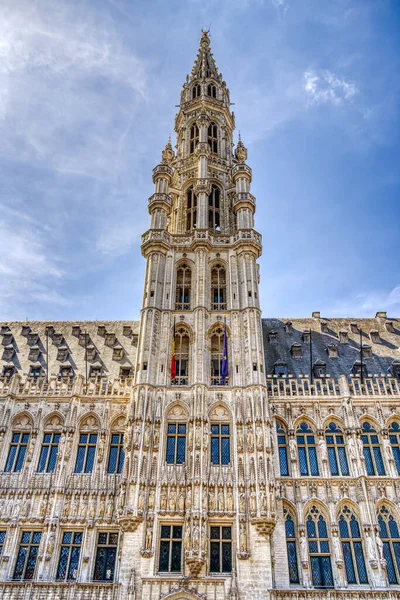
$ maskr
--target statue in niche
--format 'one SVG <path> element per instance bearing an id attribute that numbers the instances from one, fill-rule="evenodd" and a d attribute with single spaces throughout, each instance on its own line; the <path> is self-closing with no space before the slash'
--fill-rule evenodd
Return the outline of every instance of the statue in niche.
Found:
<path id="1" fill-rule="evenodd" d="M 253 490 L 250 495 L 250 512 L 253 514 L 255 514 L 257 509 L 256 499 L 256 495 L 254 490 Z"/>
<path id="2" fill-rule="evenodd" d="M 109 497 L 106 508 L 106 517 L 108 520 L 112 519 L 113 514 L 114 510 L 114 503 L 113 498 L 114 497 L 110 496 Z"/>
<path id="3" fill-rule="evenodd" d="M 198 522 L 196 521 L 193 527 L 192 532 L 193 548 L 194 550 L 198 550 L 199 548 L 199 538 L 200 534 Z"/>
<path id="4" fill-rule="evenodd" d="M 215 493 L 213 488 L 210 488 L 209 493 L 209 511 L 211 512 L 215 511 Z"/>
<path id="5" fill-rule="evenodd" d="M 245 553 L 247 552 L 247 537 L 246 524 L 242 522 L 241 524 L 240 522 L 240 552 Z"/>
<path id="6" fill-rule="evenodd" d="M 52 555 L 54 551 L 55 545 L 55 536 L 54 532 L 51 532 L 48 540 L 47 549 L 47 554 Z"/>
<path id="7" fill-rule="evenodd" d="M 144 499 L 143 497 L 144 493 L 142 489 L 139 493 L 138 500 L 138 511 L 141 512 L 143 511 L 144 505 Z"/>
<path id="8" fill-rule="evenodd" d="M 394 460 L 392 448 L 389 439 L 386 437 L 384 437 L 383 440 L 383 444 L 385 452 L 387 457 L 390 462 Z"/>
<path id="9" fill-rule="evenodd" d="M 148 424 L 145 425 L 144 434 L 144 447 L 147 448 L 149 447 L 150 437 L 150 428 Z"/>
<path id="10" fill-rule="evenodd" d="M 176 503 L 176 492 L 174 488 L 173 487 L 170 491 L 169 504 L 169 510 L 171 511 L 175 511 Z"/>
<path id="11" fill-rule="evenodd" d="M 246 504 L 245 495 L 242 491 L 239 495 L 239 508 L 240 512 L 245 512 L 246 508 Z"/>
<path id="12" fill-rule="evenodd" d="M 100 503 L 99 505 L 98 516 L 101 520 L 104 516 L 105 510 L 105 502 L 104 497 L 101 497 Z"/>
<path id="13" fill-rule="evenodd" d="M 320 438 L 318 442 L 320 455 L 321 459 L 323 462 L 327 462 L 328 460 L 328 458 L 327 447 L 324 439 Z"/>
<path id="14" fill-rule="evenodd" d="M 304 531 L 302 531 L 300 535 L 300 541 L 299 539 L 300 545 L 300 554 L 301 560 L 304 564 L 308 561 L 308 553 L 307 542 Z"/>
<path id="15" fill-rule="evenodd" d="M 218 509 L 219 511 L 223 511 L 225 502 L 224 501 L 224 492 L 222 487 L 220 487 L 218 493 Z"/>
<path id="16" fill-rule="evenodd" d="M 92 496 L 89 502 L 88 517 L 92 520 L 94 519 L 96 510 L 96 500 L 95 496 Z"/>
<path id="17" fill-rule="evenodd" d="M 78 514 L 78 509 L 79 503 L 77 495 L 76 497 L 75 495 L 72 502 L 71 511 L 71 517 L 75 518 Z"/>
<path id="18" fill-rule="evenodd" d="M 229 512 L 233 512 L 233 494 L 231 489 L 229 487 L 227 494 L 227 511 Z"/>
<path id="19" fill-rule="evenodd" d="M 376 551 L 375 547 L 374 542 L 371 535 L 368 532 L 366 535 L 366 542 L 368 559 L 371 561 L 376 561 Z"/>
<path id="20" fill-rule="evenodd" d="M 352 461 L 356 461 L 357 459 L 357 453 L 354 439 L 351 437 L 349 437 L 347 445 L 349 453 L 350 458 Z"/>
<path id="21" fill-rule="evenodd" d="M 249 451 L 252 452 L 254 449 L 254 440 L 253 429 L 252 425 L 249 425 L 247 431 L 247 439 Z"/>
<path id="22" fill-rule="evenodd" d="M 160 507 L 162 511 L 165 511 L 167 508 L 167 496 L 165 487 L 163 487 L 161 492 L 160 501 Z"/>
<path id="23" fill-rule="evenodd" d="M 70 512 L 70 498 L 71 497 L 67 496 L 64 501 L 63 514 L 64 517 L 68 517 Z M 48 503 L 43 500 L 41 504 L 40 512 L 43 517 L 45 516 L 47 508 L 47 504 Z"/>
<path id="24" fill-rule="evenodd" d="M 383 542 L 378 532 L 376 535 L 376 544 L 377 546 L 380 559 L 380 560 L 384 560 L 385 559 L 384 554 L 384 547 Z"/>
<path id="25" fill-rule="evenodd" d="M 154 489 L 151 489 L 149 493 L 148 502 L 148 507 L 151 511 L 152 510 L 154 509 L 155 501 L 155 493 Z"/>
<path id="26" fill-rule="evenodd" d="M 334 556 L 336 561 L 340 561 L 342 560 L 341 551 L 341 545 L 337 532 L 333 532 L 333 544 Z"/>
<path id="27" fill-rule="evenodd" d="M 262 428 L 260 424 L 259 423 L 256 427 L 256 441 L 258 449 L 263 447 L 263 435 Z"/>
<path id="28" fill-rule="evenodd" d="M 238 426 L 237 429 L 237 442 L 239 451 L 242 451 L 243 449 L 243 435 L 242 426 Z"/>
<path id="29" fill-rule="evenodd" d="M 294 438 L 290 438 L 289 443 L 289 447 L 290 457 L 292 461 L 296 461 L 297 459 L 297 446 L 296 441 Z"/>
<path id="30" fill-rule="evenodd" d="M 183 510 L 184 512 L 185 504 L 185 493 L 183 489 L 180 492 L 178 500 L 178 510 L 182 512 Z"/>
<path id="31" fill-rule="evenodd" d="M 152 545 L 152 525 L 149 521 L 146 532 L 146 549 L 151 549 Z"/>
<path id="32" fill-rule="evenodd" d="M 362 461 L 364 458 L 364 448 L 363 443 L 360 437 L 357 437 L 357 440 L 356 440 L 359 456 Z"/>

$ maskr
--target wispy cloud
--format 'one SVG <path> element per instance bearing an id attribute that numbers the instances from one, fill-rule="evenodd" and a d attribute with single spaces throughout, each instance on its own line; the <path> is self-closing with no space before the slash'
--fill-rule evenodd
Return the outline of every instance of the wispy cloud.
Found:
<path id="1" fill-rule="evenodd" d="M 342 299 L 323 309 L 323 313 L 328 316 L 349 317 L 355 316 L 364 317 L 373 317 L 377 311 L 386 311 L 393 316 L 400 314 L 400 284 L 398 284 L 390 290 L 371 290 Z"/>
<path id="2" fill-rule="evenodd" d="M 306 71 L 304 74 L 304 88 L 310 104 L 331 103 L 329 104 L 338 105 L 350 101 L 359 92 L 356 86 L 353 82 L 348 81 L 329 71 L 323 71 L 318 75 L 313 71 Z"/>

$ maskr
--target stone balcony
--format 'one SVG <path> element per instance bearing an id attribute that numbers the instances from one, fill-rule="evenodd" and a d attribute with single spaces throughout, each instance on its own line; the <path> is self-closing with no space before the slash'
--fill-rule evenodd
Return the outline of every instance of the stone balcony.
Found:
<path id="1" fill-rule="evenodd" d="M 400 600 L 400 591 L 392 590 L 384 591 L 364 589 L 354 590 L 345 589 L 341 590 L 335 589 L 316 590 L 312 589 L 304 590 L 306 589 L 298 590 L 292 589 L 290 590 L 269 590 L 269 596 L 270 600 L 365 600 L 369 599 L 374 600 Z"/>

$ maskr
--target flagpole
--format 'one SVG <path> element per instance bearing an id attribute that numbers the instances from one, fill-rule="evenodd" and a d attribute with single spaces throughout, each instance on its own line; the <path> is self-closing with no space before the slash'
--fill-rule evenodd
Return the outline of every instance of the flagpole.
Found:
<path id="1" fill-rule="evenodd" d="M 360 355 L 361 373 L 361 384 L 365 383 L 364 382 L 363 373 L 363 354 L 362 335 L 362 330 L 360 326 Z"/>
<path id="2" fill-rule="evenodd" d="M 312 359 L 313 361 L 312 352 L 312 330 L 310 326 L 310 337 L 309 341 L 310 353 L 310 378 L 311 386 L 313 383 L 313 372 Z"/>

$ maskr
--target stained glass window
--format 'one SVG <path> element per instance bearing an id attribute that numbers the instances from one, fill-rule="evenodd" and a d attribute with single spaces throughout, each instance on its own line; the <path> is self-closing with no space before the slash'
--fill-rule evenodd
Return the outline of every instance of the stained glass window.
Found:
<path id="1" fill-rule="evenodd" d="M 34 578 L 37 559 L 42 533 L 37 531 L 24 531 L 22 534 L 13 576 L 13 580 L 31 580 Z"/>
<path id="2" fill-rule="evenodd" d="M 56 578 L 57 581 L 75 581 L 77 577 L 82 541 L 83 532 L 63 532 L 62 541 L 60 552 Z"/>
<path id="3" fill-rule="evenodd" d="M 384 505 L 382 505 L 378 513 L 379 534 L 383 544 L 383 555 L 387 564 L 386 568 L 388 579 L 390 584 L 398 584 L 400 581 L 400 535 L 397 523 L 388 507 Z"/>
<path id="4" fill-rule="evenodd" d="M 339 522 L 339 531 L 348 584 L 368 584 L 368 578 L 365 564 L 364 555 L 359 524 L 353 512 L 345 505 L 340 513 Z"/>
<path id="5" fill-rule="evenodd" d="M 37 471 L 40 473 L 50 473 L 54 471 L 57 458 L 60 435 L 59 433 L 44 433 L 40 456 Z"/>
<path id="6" fill-rule="evenodd" d="M 2 532 L 0 529 L 0 556 L 2 555 L 5 539 L 6 533 L 7 532 L 3 530 Z"/>
<path id="7" fill-rule="evenodd" d="M 96 581 L 113 582 L 114 578 L 118 541 L 118 533 L 114 532 L 99 532 L 93 580 Z"/>
<path id="8" fill-rule="evenodd" d="M 229 424 L 211 424 L 211 463 L 215 465 L 228 465 L 230 462 L 230 428 Z"/>
<path id="9" fill-rule="evenodd" d="M 319 474 L 315 438 L 314 433 L 307 423 L 303 422 L 299 426 L 296 433 L 298 450 L 298 454 L 300 469 L 300 473 L 302 476 L 307 475 L 318 476 Z"/>
<path id="10" fill-rule="evenodd" d="M 334 586 L 331 564 L 330 546 L 328 536 L 327 526 L 324 518 L 315 504 L 310 510 L 307 517 L 306 524 L 309 554 L 311 569 L 312 581 L 315 588 L 330 588 Z"/>
<path id="11" fill-rule="evenodd" d="M 297 557 L 296 543 L 295 528 L 294 522 L 292 517 L 286 509 L 284 508 L 286 541 L 288 561 L 289 571 L 289 579 L 290 583 L 295 583 L 295 584 L 300 582 L 299 577 Z"/>
<path id="12" fill-rule="evenodd" d="M 210 572 L 219 573 L 227 573 L 232 571 L 232 532 L 230 526 L 210 526 Z"/>
<path id="13" fill-rule="evenodd" d="M 19 432 L 13 432 L 12 435 L 11 442 L 7 459 L 5 468 L 5 472 L 20 472 L 23 466 L 26 452 L 29 441 L 30 435 L 29 433 Z"/>
<path id="14" fill-rule="evenodd" d="M 280 476 L 289 476 L 289 465 L 288 461 L 287 440 L 287 434 L 286 429 L 281 423 L 277 422 L 276 425 L 277 436 L 278 446 L 279 462 L 280 466 Z"/>
<path id="15" fill-rule="evenodd" d="M 366 468 L 368 475 L 385 475 L 385 470 L 379 441 L 377 433 L 370 423 L 364 422 L 362 426 L 362 432 L 361 439 L 363 443 L 363 450 Z"/>
<path id="16" fill-rule="evenodd" d="M 183 528 L 182 525 L 161 525 L 159 563 L 159 572 L 181 572 L 182 542 L 182 532 Z"/>
<path id="17" fill-rule="evenodd" d="M 79 442 L 76 461 L 75 468 L 75 473 L 91 473 L 93 469 L 94 461 L 96 450 L 97 438 L 97 434 L 91 433 L 80 434 Z"/>
<path id="18" fill-rule="evenodd" d="M 398 422 L 392 422 L 389 429 L 389 438 L 394 457 L 397 471 L 400 476 L 400 426 Z"/>
<path id="19" fill-rule="evenodd" d="M 325 436 L 331 475 L 340 475 L 345 476 L 349 475 L 349 470 L 345 446 L 345 442 L 343 433 L 334 422 L 330 422 L 325 431 Z"/>
<path id="20" fill-rule="evenodd" d="M 226 310 L 227 305 L 226 302 L 226 272 L 224 267 L 220 264 L 216 264 L 212 269 L 211 274 L 211 310 Z"/>
<path id="21" fill-rule="evenodd" d="M 167 464 L 183 464 L 185 460 L 186 432 L 186 423 L 168 423 L 167 430 L 166 460 Z"/>
<path id="22" fill-rule="evenodd" d="M 124 442 L 124 435 L 121 433 L 112 433 L 109 454 L 107 471 L 111 474 L 120 474 L 122 471 L 125 455 L 123 446 Z"/>
<path id="23" fill-rule="evenodd" d="M 190 308 L 191 277 L 191 271 L 190 267 L 186 264 L 182 264 L 177 270 L 176 281 L 176 293 L 175 310 L 189 310 Z"/>

